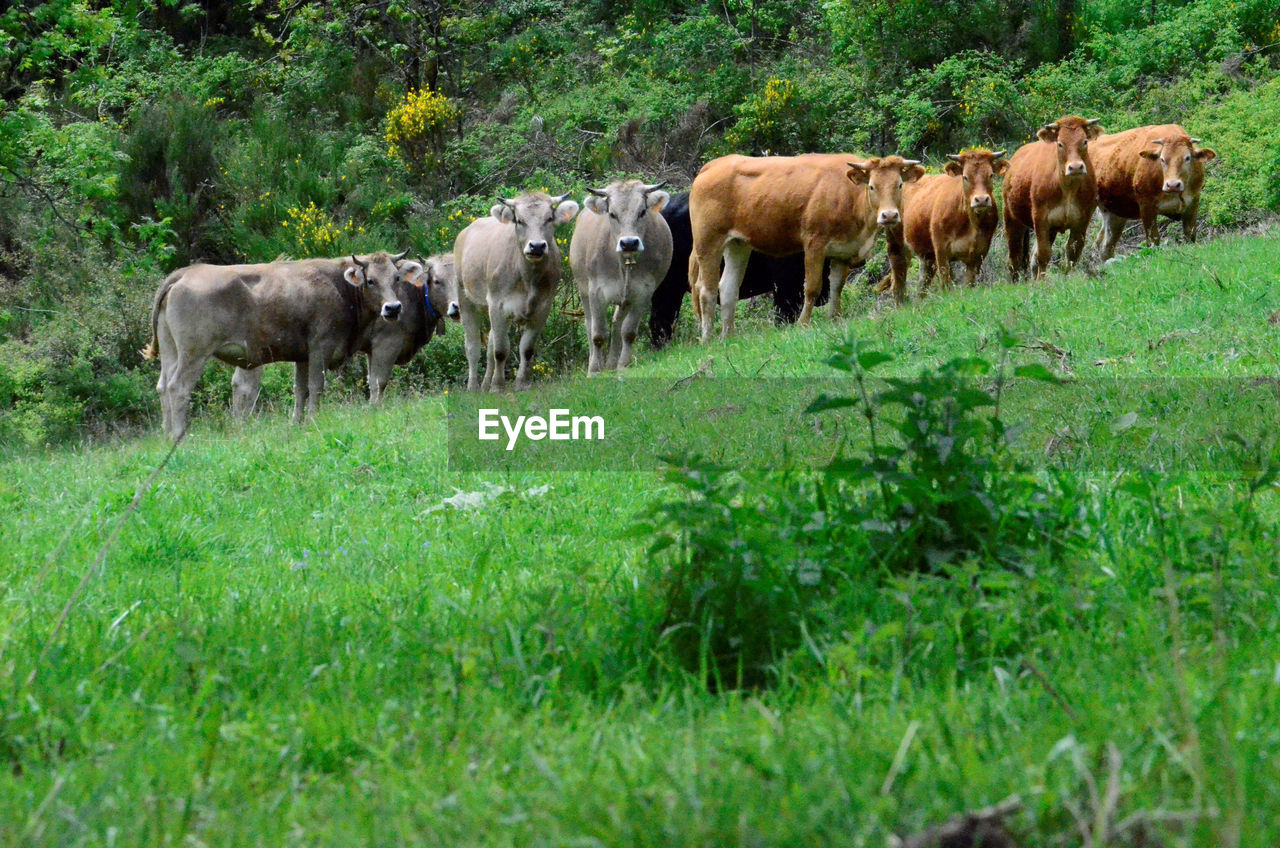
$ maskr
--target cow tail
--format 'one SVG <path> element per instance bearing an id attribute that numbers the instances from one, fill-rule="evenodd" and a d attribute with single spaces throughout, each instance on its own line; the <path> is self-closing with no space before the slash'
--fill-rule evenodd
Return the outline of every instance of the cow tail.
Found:
<path id="1" fill-rule="evenodd" d="M 158 335 L 158 316 L 169 291 L 172 286 L 182 278 L 182 271 L 175 271 L 167 277 L 156 293 L 151 314 L 151 339 L 147 346 L 140 352 L 143 360 L 152 360 L 158 358 L 159 354 Z"/>

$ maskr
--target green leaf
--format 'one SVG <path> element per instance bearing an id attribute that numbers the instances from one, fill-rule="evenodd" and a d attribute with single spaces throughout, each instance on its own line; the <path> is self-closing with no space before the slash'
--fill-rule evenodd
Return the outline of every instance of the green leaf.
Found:
<path id="1" fill-rule="evenodd" d="M 1139 415 L 1135 412 L 1129 412 L 1117 418 L 1111 423 L 1110 428 L 1113 433 L 1119 433 L 1127 430 L 1133 427 L 1137 423 Z"/>
<path id="2" fill-rule="evenodd" d="M 892 360 L 893 356 L 882 351 L 871 350 L 857 353 L 857 360 L 860 367 L 864 370 L 870 370 L 884 363 Z"/>
<path id="3" fill-rule="evenodd" d="M 853 407 L 857 406 L 858 402 L 849 397 L 837 396 L 831 396 L 823 393 L 813 400 L 809 406 L 804 410 L 804 414 L 811 414 L 829 410 Z"/>
<path id="4" fill-rule="evenodd" d="M 1018 377 L 1022 377 L 1054 384 L 1059 384 L 1062 382 L 1061 378 L 1042 364 L 1038 363 L 1031 363 L 1018 366 L 1014 368 L 1014 375 Z"/>

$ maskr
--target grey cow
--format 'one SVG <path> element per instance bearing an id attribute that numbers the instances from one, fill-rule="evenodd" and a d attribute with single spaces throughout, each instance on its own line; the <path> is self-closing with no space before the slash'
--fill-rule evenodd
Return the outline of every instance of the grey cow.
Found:
<path id="1" fill-rule="evenodd" d="M 666 220 L 659 214 L 671 198 L 661 184 L 647 185 L 637 179 L 612 182 L 603 189 L 590 189 L 570 246 L 570 265 L 584 305 L 586 332 L 590 345 L 588 374 L 628 367 L 639 324 L 650 308 L 654 290 L 667 273 L 672 260 L 672 236 Z M 611 329 L 606 312 L 610 306 L 615 307 Z"/>
<path id="2" fill-rule="evenodd" d="M 560 254 L 555 241 L 555 227 L 573 219 L 580 207 L 565 194 L 557 198 L 537 191 L 513 199 L 504 199 L 490 209 L 490 215 L 473 221 L 456 237 L 454 248 L 457 289 L 456 305 L 465 334 L 465 346 L 468 363 L 468 390 L 503 391 L 506 385 L 505 366 L 510 355 L 509 322 L 523 325 L 516 390 L 528 389 L 535 344 L 547 320 L 561 272 Z M 489 327 L 486 370 L 482 386 L 477 375 L 482 342 L 481 311 L 487 311 Z"/>
<path id="3" fill-rule="evenodd" d="M 454 287 L 454 267 L 452 254 L 437 254 L 425 259 L 423 272 L 410 279 L 401 279 L 396 284 L 397 293 L 404 307 L 397 322 L 375 321 L 366 327 L 360 340 L 352 349 L 368 354 L 368 382 L 371 405 L 379 404 L 394 365 L 405 365 L 437 334 L 446 332 L 445 316 Z M 256 405 L 262 381 L 262 366 L 253 369 L 237 368 L 233 375 L 233 411 L 239 417 L 247 417 Z"/>
<path id="4" fill-rule="evenodd" d="M 381 251 L 370 256 L 230 266 L 195 264 L 171 273 L 157 290 L 152 309 L 152 341 L 142 353 L 146 359 L 160 358 L 161 371 L 156 390 L 160 395 L 166 432 L 178 441 L 187 431 L 191 392 L 211 357 L 241 368 L 253 368 L 275 361 L 295 362 L 294 419 L 301 422 L 304 409 L 314 414 L 324 383 L 325 370 L 347 359 L 366 329 L 376 321 L 398 321 L 403 308 L 394 284 L 421 272 L 422 265 Z"/>

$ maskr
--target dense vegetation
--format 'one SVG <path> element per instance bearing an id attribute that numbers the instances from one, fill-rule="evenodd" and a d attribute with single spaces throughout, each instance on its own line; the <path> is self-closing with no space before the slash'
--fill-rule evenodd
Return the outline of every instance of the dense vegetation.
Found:
<path id="1" fill-rule="evenodd" d="M 460 226 L 499 196 L 533 186 L 576 191 L 626 172 L 685 185 L 703 161 L 726 151 L 791 153 L 807 150 L 903 151 L 934 160 L 967 144 L 1017 145 L 1040 123 L 1072 110 L 1099 117 L 1112 130 L 1157 121 L 1181 121 L 1223 158 L 1210 175 L 1203 213 L 1212 226 L 1240 225 L 1280 208 L 1279 1 L 1269 0 L 968 0 L 962 3 L 768 0 L 591 0 L 412 0 L 217 3 L 55 0 L 10 4 L 0 22 L 0 445 L 40 445 L 152 424 L 154 368 L 140 363 L 150 296 L 165 272 L 194 260 L 235 261 L 409 247 L 422 254 L 447 249 Z M 460 339 L 431 346 L 410 371 L 419 389 L 450 384 L 461 373 Z M 584 349 L 576 322 L 564 320 L 549 331 L 548 362 L 556 370 L 578 365 Z M 223 405 L 227 373 L 213 368 L 204 383 L 205 402 Z"/>
<path id="2" fill-rule="evenodd" d="M 1274 229 L 1197 246 L 1166 246 L 1101 271 L 955 293 L 848 323 L 780 332 L 756 314 L 729 343 L 677 346 L 643 358 L 627 379 L 542 380 L 520 401 L 603 411 L 610 423 L 613 472 L 523 471 L 516 464 L 469 472 L 445 438 L 458 392 L 368 408 L 332 403 L 304 428 L 275 413 L 246 425 L 207 415 L 154 479 L 169 446 L 160 434 L 85 448 L 18 453 L 0 468 L 0 844 L 36 846 L 153 845 L 884 846 L 887 838 L 1018 793 L 1025 807 L 1007 822 L 1021 845 L 1194 848 L 1280 844 L 1280 690 L 1276 678 L 1280 565 L 1275 444 L 1244 425 L 1275 423 L 1280 246 Z M 664 477 L 619 461 L 679 432 L 691 402 L 706 401 L 711 434 L 692 438 L 703 459 L 679 463 Z M 1240 414 L 1242 442 L 1212 420 L 1223 409 Z M 762 418 L 748 396 L 776 384 L 792 390 L 766 398 Z"/>

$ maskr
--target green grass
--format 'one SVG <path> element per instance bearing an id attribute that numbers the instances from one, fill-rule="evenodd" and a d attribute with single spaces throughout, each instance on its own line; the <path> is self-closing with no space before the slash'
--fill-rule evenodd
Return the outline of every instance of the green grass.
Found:
<path id="1" fill-rule="evenodd" d="M 797 413 L 811 399 L 801 391 L 772 405 L 739 397 L 756 381 L 828 378 L 831 347 L 850 332 L 893 353 L 899 374 L 977 351 L 996 358 L 1001 324 L 1025 337 L 1015 362 L 1042 362 L 1081 382 L 1012 401 L 1011 417 L 1032 411 L 1073 432 L 1090 537 L 1065 566 L 1019 577 L 975 571 L 971 580 L 865 574 L 857 609 L 782 663 L 772 690 L 711 695 L 673 669 L 654 671 L 638 634 L 638 591 L 661 566 L 629 531 L 646 507 L 675 493 L 655 472 L 532 471 L 510 463 L 485 472 L 450 470 L 445 413 L 465 407 L 444 397 L 396 398 L 379 410 L 332 403 L 303 428 L 274 414 L 242 426 L 209 415 L 199 420 L 50 640 L 58 616 L 166 446 L 160 437 L 3 459 L 0 493 L 0 843 L 40 845 L 883 845 L 885 837 L 1020 792 L 1027 808 L 1011 822 L 1025 845 L 1078 844 L 1071 807 L 1090 812 L 1087 780 L 1105 783 L 1107 744 L 1120 751 L 1120 813 L 1214 810 L 1189 826 L 1162 831 L 1171 846 L 1280 843 L 1277 557 L 1274 492 L 1260 494 L 1261 531 L 1249 531 L 1235 462 L 1214 475 L 1174 473 L 1157 487 L 1158 509 L 1123 487 L 1116 466 L 1150 464 L 1141 452 L 1157 415 L 1141 391 L 1083 392 L 1078 387 L 1174 378 L 1217 388 L 1223 409 L 1241 409 L 1240 387 L 1280 372 L 1280 335 L 1269 319 L 1280 307 L 1280 244 L 1273 234 L 1144 252 L 1095 276 L 1055 274 L 1042 283 L 953 292 L 867 318 L 778 331 L 757 319 L 732 341 L 643 352 L 627 376 L 545 382 L 520 403 L 600 408 L 629 436 L 610 449 L 636 469 L 653 467 L 651 443 L 683 422 L 682 390 L 665 390 L 711 360 L 699 398 L 743 409 L 706 419 L 687 441 L 728 458 L 788 453 L 819 464 L 839 439 Z M 476 512 L 439 507 L 444 498 L 492 484 L 512 489 Z M 1266 392 L 1232 420 L 1266 424 Z M 1164 412 L 1204 425 L 1184 392 Z M 1115 435 L 1105 425 L 1132 410 L 1146 423 Z"/>

